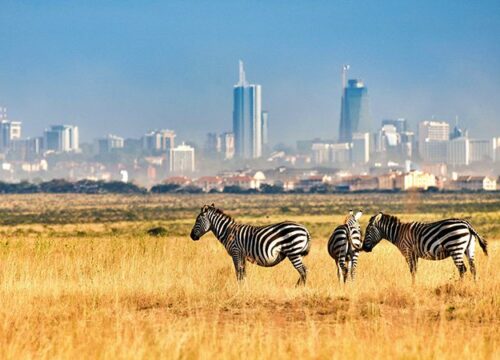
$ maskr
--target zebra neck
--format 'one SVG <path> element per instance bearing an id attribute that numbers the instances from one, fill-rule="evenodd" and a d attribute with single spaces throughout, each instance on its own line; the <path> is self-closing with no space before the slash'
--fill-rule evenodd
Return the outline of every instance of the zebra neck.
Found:
<path id="1" fill-rule="evenodd" d="M 230 236 L 229 236 L 236 223 L 231 217 L 222 213 L 215 213 L 210 220 L 212 225 L 211 229 L 216 238 L 226 247 L 228 241 Z"/>
<path id="2" fill-rule="evenodd" d="M 383 234 L 385 239 L 389 240 L 389 241 L 397 246 L 401 240 L 400 237 L 402 223 L 396 222 L 398 223 L 387 223 L 383 228 Z"/>

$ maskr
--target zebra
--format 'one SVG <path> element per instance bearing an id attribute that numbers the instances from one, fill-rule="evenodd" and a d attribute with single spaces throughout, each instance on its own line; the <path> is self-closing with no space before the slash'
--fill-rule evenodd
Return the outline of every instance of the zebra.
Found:
<path id="1" fill-rule="evenodd" d="M 370 253 L 373 248 L 382 239 L 386 239 L 396 245 L 407 261 L 414 283 L 417 270 L 418 258 L 430 260 L 441 260 L 451 256 L 459 272 L 461 279 L 467 270 L 463 259 L 464 253 L 467 257 L 472 275 L 476 280 L 476 270 L 474 262 L 475 244 L 476 237 L 486 257 L 488 253 L 486 240 L 481 237 L 466 220 L 452 218 L 430 223 L 413 222 L 403 223 L 396 217 L 382 212 L 371 217 L 367 226 L 362 249 Z"/>
<path id="2" fill-rule="evenodd" d="M 198 240 L 210 230 L 224 246 L 228 253 L 232 258 L 238 282 L 246 277 L 246 261 L 265 267 L 271 267 L 276 265 L 287 257 L 300 275 L 297 285 L 305 285 L 307 277 L 307 270 L 302 260 L 310 251 L 310 235 L 307 229 L 303 226 L 294 222 L 287 221 L 265 226 L 255 226 L 239 223 L 213 205 L 203 205 L 190 234 L 192 240 Z"/>
<path id="3" fill-rule="evenodd" d="M 355 215 L 351 209 L 343 222 L 345 223 L 337 227 L 336 227 L 329 239 L 327 247 L 329 255 L 335 260 L 337 267 L 337 275 L 340 282 L 346 282 L 350 268 L 351 280 L 354 280 L 355 276 L 358 256 L 362 246 L 362 240 L 360 224 L 358 222 L 362 215 L 362 211 L 358 211 Z"/>

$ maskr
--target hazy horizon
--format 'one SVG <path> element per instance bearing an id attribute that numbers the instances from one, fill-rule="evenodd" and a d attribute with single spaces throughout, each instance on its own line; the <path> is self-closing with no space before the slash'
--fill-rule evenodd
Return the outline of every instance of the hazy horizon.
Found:
<path id="1" fill-rule="evenodd" d="M 248 81 L 262 85 L 264 109 L 269 111 L 271 144 L 318 137 L 336 139 L 339 124 L 341 87 L 340 74 L 341 64 L 351 64 L 349 77 L 363 79 L 368 89 L 375 128 L 383 118 L 406 117 L 414 130 L 417 121 L 434 117 L 454 123 L 456 114 L 473 137 L 500 136 L 499 122 L 500 104 L 496 87 L 500 77 L 500 3 L 495 1 L 440 3 L 428 1 L 416 3 L 386 2 L 299 2 L 287 3 L 219 1 L 215 3 L 183 2 L 137 4 L 127 1 L 64 3 L 49 1 L 28 5 L 5 1 L 0 14 L 3 51 L 0 60 L 0 105 L 8 108 L 9 119 L 23 121 L 23 136 L 39 136 L 46 126 L 56 123 L 78 124 L 83 142 L 111 133 L 126 137 L 138 137 L 151 128 L 169 128 L 177 131 L 179 140 L 203 141 L 207 132 L 232 130 L 232 89 L 238 78 L 238 59 L 244 59 Z"/>

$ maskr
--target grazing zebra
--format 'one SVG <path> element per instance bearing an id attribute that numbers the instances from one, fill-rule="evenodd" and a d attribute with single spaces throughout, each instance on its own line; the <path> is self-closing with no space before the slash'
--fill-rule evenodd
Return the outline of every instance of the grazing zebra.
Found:
<path id="1" fill-rule="evenodd" d="M 328 251 L 331 257 L 335 260 L 337 267 L 337 274 L 339 281 L 346 282 L 350 268 L 351 279 L 354 280 L 359 252 L 362 246 L 362 238 L 360 225 L 358 221 L 362 215 L 362 211 L 358 211 L 354 216 L 352 209 L 345 219 L 344 223 L 336 228 L 333 232 L 328 242 Z"/>
<path id="2" fill-rule="evenodd" d="M 193 240 L 199 240 L 205 233 L 212 231 L 219 241 L 223 244 L 233 261 L 238 281 L 245 278 L 245 270 L 246 260 L 259 266 L 270 267 L 277 265 L 284 259 L 288 258 L 300 275 L 297 285 L 306 284 L 307 270 L 302 261 L 302 257 L 308 255 L 310 248 L 310 234 L 304 226 L 288 221 L 266 226 L 256 226 L 240 224 L 212 204 L 211 206 L 206 205 L 202 207 L 190 235 Z"/>
<path id="3" fill-rule="evenodd" d="M 402 223 L 397 217 L 386 214 L 380 213 L 370 218 L 366 231 L 362 250 L 370 252 L 381 239 L 386 239 L 396 245 L 406 259 L 414 282 L 417 269 L 418 258 L 430 260 L 441 260 L 451 256 L 462 278 L 466 271 L 463 258 L 464 252 L 467 257 L 475 280 L 476 272 L 474 261 L 475 243 L 476 237 L 483 251 L 487 256 L 487 242 L 472 227 L 467 221 L 460 219 L 448 219 L 431 223 L 422 223 L 418 222 Z"/>

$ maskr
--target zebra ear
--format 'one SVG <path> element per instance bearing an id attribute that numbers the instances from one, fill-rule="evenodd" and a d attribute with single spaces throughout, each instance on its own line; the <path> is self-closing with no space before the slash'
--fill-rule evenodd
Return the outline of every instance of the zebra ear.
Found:
<path id="1" fill-rule="evenodd" d="M 353 215 L 353 211 L 351 208 L 349 211 L 349 215 Z"/>
<path id="2" fill-rule="evenodd" d="M 358 211 L 355 216 L 355 219 L 358 220 L 360 219 L 363 213 L 361 212 L 363 211 Z"/>
<path id="3" fill-rule="evenodd" d="M 377 222 L 381 220 L 382 216 L 382 212 L 378 213 L 380 214 L 377 214 L 374 220 L 374 222 Z"/>
<path id="4" fill-rule="evenodd" d="M 214 207 L 215 209 L 215 204 L 213 203 L 212 202 L 211 207 Z"/>

